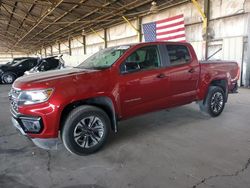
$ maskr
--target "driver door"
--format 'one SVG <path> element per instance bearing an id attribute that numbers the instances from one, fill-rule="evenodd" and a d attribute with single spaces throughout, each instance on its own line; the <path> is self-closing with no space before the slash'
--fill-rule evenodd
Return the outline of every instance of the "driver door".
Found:
<path id="1" fill-rule="evenodd" d="M 153 45 L 140 48 L 136 50 L 130 55 L 128 57 L 125 62 L 121 64 L 120 71 L 120 81 L 119 79 L 120 87 L 120 98 L 121 104 L 122 118 L 125 118 L 152 111 L 162 108 L 164 108 L 166 101 L 164 101 L 164 91 L 163 91 L 166 87 L 163 86 L 167 84 L 166 77 L 164 77 L 160 55 L 157 45 Z"/>

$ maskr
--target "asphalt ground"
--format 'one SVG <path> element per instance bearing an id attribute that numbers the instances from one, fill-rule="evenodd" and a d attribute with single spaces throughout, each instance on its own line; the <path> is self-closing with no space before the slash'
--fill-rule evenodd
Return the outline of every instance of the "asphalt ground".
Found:
<path id="1" fill-rule="evenodd" d="M 250 90 L 240 89 L 238 94 L 229 95 L 229 100 L 221 116 L 214 118 L 209 117 L 201 113 L 195 103 L 176 108 L 148 114 L 124 121 L 119 123 L 119 131 L 116 135 L 112 135 L 104 148 L 95 154 L 83 157 L 70 154 L 62 145 L 58 151 L 48 151 L 38 148 L 28 139 L 19 135 L 11 123 L 8 98 L 7 94 L 12 86 L 6 85 L 0 85 L 0 188 L 15 188 L 38 187 L 45 188 L 49 187 L 68 188 L 121 188 L 125 187 L 148 188 L 167 188 L 173 187 L 180 188 L 191 187 L 250 188 Z"/>

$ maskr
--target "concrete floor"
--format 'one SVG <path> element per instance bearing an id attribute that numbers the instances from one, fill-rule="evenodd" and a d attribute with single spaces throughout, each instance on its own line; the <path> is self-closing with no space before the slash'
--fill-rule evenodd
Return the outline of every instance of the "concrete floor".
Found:
<path id="1" fill-rule="evenodd" d="M 222 115 L 217 118 L 211 118 L 200 113 L 196 104 L 192 104 L 177 108 L 149 114 L 119 123 L 119 133 L 111 137 L 106 146 L 99 153 L 84 157 L 72 155 L 63 147 L 57 151 L 47 151 L 37 148 L 28 140 L 18 134 L 11 124 L 7 94 L 11 86 L 0 85 L 0 188 L 47 187 L 74 188 L 78 187 L 87 188 L 113 188 L 134 187 L 139 188 L 164 187 L 221 187 L 228 188 L 233 187 L 250 188 L 250 90 L 240 89 L 239 94 L 230 95 L 228 103 Z"/>

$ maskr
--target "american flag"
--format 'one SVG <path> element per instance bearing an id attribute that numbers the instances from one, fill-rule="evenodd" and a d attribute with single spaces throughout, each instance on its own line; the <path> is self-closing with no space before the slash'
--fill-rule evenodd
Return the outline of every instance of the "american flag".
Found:
<path id="1" fill-rule="evenodd" d="M 179 15 L 172 17 L 154 22 L 143 24 L 144 37 L 146 42 L 159 41 L 174 41 L 185 42 L 186 40 L 185 34 L 184 15 Z"/>

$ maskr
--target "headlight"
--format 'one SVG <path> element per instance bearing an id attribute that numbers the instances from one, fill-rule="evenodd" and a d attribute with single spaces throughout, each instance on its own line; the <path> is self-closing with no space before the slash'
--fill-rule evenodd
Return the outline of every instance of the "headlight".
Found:
<path id="1" fill-rule="evenodd" d="M 47 101 L 49 99 L 53 92 L 53 89 L 49 88 L 51 89 L 39 90 L 22 91 L 21 92 L 18 97 L 18 105 L 28 105 L 40 103 Z"/>

